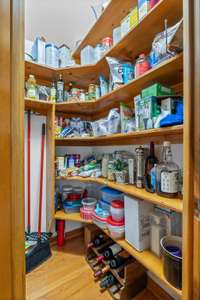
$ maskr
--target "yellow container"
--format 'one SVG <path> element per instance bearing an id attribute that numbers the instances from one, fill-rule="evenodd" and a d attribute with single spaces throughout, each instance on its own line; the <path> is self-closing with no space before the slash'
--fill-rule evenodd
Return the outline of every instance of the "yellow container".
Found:
<path id="1" fill-rule="evenodd" d="M 131 28 L 135 27 L 138 23 L 139 22 L 138 13 L 138 8 L 137 6 L 131 11 L 130 16 L 130 28 Z"/>

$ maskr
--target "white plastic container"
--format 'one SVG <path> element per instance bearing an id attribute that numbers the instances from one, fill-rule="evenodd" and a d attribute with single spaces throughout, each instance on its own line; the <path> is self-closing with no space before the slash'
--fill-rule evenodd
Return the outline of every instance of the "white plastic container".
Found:
<path id="1" fill-rule="evenodd" d="M 97 215 L 95 212 L 93 215 L 93 223 L 99 227 L 103 229 L 107 229 L 107 218 L 109 214 L 110 213 L 104 214 L 104 216 Z"/>
<path id="2" fill-rule="evenodd" d="M 107 201 L 105 202 L 110 202 L 110 203 L 115 200 L 123 200 L 124 194 L 121 192 L 108 187 L 105 187 L 101 189 L 102 196 L 102 200 Z"/>
<path id="3" fill-rule="evenodd" d="M 83 208 L 86 210 L 94 210 L 96 205 L 97 200 L 95 198 L 91 198 L 87 197 L 89 198 L 84 198 L 82 201 Z"/>
<path id="4" fill-rule="evenodd" d="M 126 241 L 139 251 L 142 251 L 150 248 L 150 216 L 154 208 L 153 204 L 140 200 L 132 198 L 125 196 L 124 200 L 125 208 L 125 237 Z"/>
<path id="5" fill-rule="evenodd" d="M 52 44 L 46 44 L 45 51 L 46 58 L 45 59 L 46 65 L 50 66 L 51 67 L 58 68 L 59 64 L 59 60 L 58 49 L 56 45 L 51 43 Z"/>
<path id="6" fill-rule="evenodd" d="M 32 48 L 32 54 L 33 60 L 40 64 L 45 64 L 45 61 L 46 57 L 45 59 L 46 53 L 45 48 L 46 44 L 44 38 L 40 37 L 37 37 L 34 42 Z"/>
<path id="7" fill-rule="evenodd" d="M 83 49 L 81 51 L 81 65 L 84 65 L 91 64 L 95 63 L 95 54 L 94 49 L 93 47 L 88 45 L 89 46 L 87 46 Z"/>
<path id="8" fill-rule="evenodd" d="M 125 233 L 125 224 L 124 220 L 118 222 L 113 220 L 111 216 L 107 218 L 107 227 L 109 231 L 112 238 L 115 239 L 120 239 L 124 237 Z"/>
<path id="9" fill-rule="evenodd" d="M 71 56 L 70 48 L 67 45 L 63 44 L 63 45 L 59 47 L 58 51 L 59 61 L 59 67 L 63 68 L 70 65 L 72 59 Z"/>
<path id="10" fill-rule="evenodd" d="M 124 202 L 120 200 L 115 200 L 113 201 L 112 201 L 111 205 L 110 210 L 112 217 L 113 220 L 116 221 L 120 221 L 124 220 Z"/>

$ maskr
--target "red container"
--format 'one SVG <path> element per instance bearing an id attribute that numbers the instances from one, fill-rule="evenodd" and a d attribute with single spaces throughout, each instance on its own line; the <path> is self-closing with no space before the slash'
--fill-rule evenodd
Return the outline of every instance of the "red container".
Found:
<path id="1" fill-rule="evenodd" d="M 144 55 L 146 54 L 141 54 L 137 60 L 135 66 L 135 76 L 136 78 L 147 72 L 147 71 L 152 68 L 151 67 L 149 62 L 146 56 Z"/>
<path id="2" fill-rule="evenodd" d="M 106 49 L 110 49 L 113 45 L 113 39 L 111 37 L 107 37 L 102 40 L 102 44 Z"/>
<path id="3" fill-rule="evenodd" d="M 58 247 L 63 247 L 65 243 L 65 221 L 63 220 L 57 220 L 57 243 Z"/>
<path id="4" fill-rule="evenodd" d="M 149 3 L 149 9 L 151 9 L 161 0 L 150 0 Z"/>

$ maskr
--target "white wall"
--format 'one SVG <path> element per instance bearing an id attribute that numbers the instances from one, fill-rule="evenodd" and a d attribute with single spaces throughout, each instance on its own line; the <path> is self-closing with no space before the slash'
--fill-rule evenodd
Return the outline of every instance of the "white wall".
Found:
<path id="1" fill-rule="evenodd" d="M 48 42 L 53 42 L 59 45 L 65 43 L 72 48 L 74 48 L 77 41 L 83 39 L 83 38 L 89 30 L 95 21 L 95 17 L 90 6 L 93 5 L 99 5 L 103 0 L 25 0 L 25 37 L 30 40 L 34 40 L 36 36 L 44 36 Z"/>

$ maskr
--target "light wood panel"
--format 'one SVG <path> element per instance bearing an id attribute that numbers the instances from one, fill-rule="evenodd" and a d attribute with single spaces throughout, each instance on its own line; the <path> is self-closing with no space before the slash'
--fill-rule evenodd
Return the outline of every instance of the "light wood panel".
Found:
<path id="1" fill-rule="evenodd" d="M 27 275 L 27 300 L 77 300 L 110 300 L 112 299 L 107 292 L 103 293 L 100 293 L 99 288 L 99 284 L 94 282 L 92 273 L 90 268 L 87 264 L 84 257 L 84 244 L 83 239 L 79 238 L 66 242 L 65 247 L 59 248 L 56 245 L 52 250 L 53 254 L 51 258 L 34 271 Z"/>
<path id="2" fill-rule="evenodd" d="M 142 200 L 150 202 L 160 206 L 168 208 L 178 212 L 182 212 L 183 207 L 182 204 L 182 200 L 177 198 L 168 198 L 162 197 L 154 193 L 150 193 L 148 192 L 144 189 L 139 189 L 132 185 L 119 184 L 114 182 L 108 181 L 107 179 L 99 178 L 89 178 L 91 177 L 85 178 L 80 177 L 76 176 L 78 177 L 57 177 L 56 180 L 68 180 L 84 182 L 91 182 L 103 185 L 105 185 L 109 187 L 120 191 L 124 193 Z"/>
<path id="3" fill-rule="evenodd" d="M 183 134 L 183 125 L 178 126 L 174 126 L 163 128 L 147 130 L 128 133 L 123 134 L 116 134 L 108 136 L 98 137 L 84 137 L 62 138 L 56 138 L 55 141 L 57 146 L 63 145 L 76 146 L 86 146 L 109 145 L 119 145 L 142 144 L 147 144 L 151 139 L 156 143 L 160 144 L 167 139 L 173 143 L 181 143 Z"/>
<path id="4" fill-rule="evenodd" d="M 0 128 L 0 162 L 1 166 L 0 195 L 1 202 L 0 213 L 0 237 L 1 241 L 0 254 L 0 300 L 25 299 L 24 237 L 24 192 L 23 147 L 24 143 L 23 138 L 23 89 L 24 85 L 23 70 L 23 45 L 24 37 L 23 33 L 24 7 L 24 2 L 15 0 L 0 0 L 0 29 L 1 33 L 0 44 L 0 79 L 1 83 L 0 90 L 0 99 L 1 103 L 0 110 L 1 125 Z"/>
<path id="5" fill-rule="evenodd" d="M 30 110 L 30 111 L 42 114 L 43 115 L 48 115 L 48 112 L 53 109 L 53 107 L 54 103 L 49 101 L 39 100 L 35 100 L 27 98 L 26 97 L 24 101 L 25 109 L 26 111 Z"/>
<path id="6" fill-rule="evenodd" d="M 71 213 L 67 214 L 63 211 L 57 211 L 54 216 L 56 220 L 63 220 L 75 222 L 79 222 L 88 224 L 92 224 L 92 221 L 89 220 L 85 220 L 80 217 L 80 213 L 79 212 L 77 213 Z"/>

